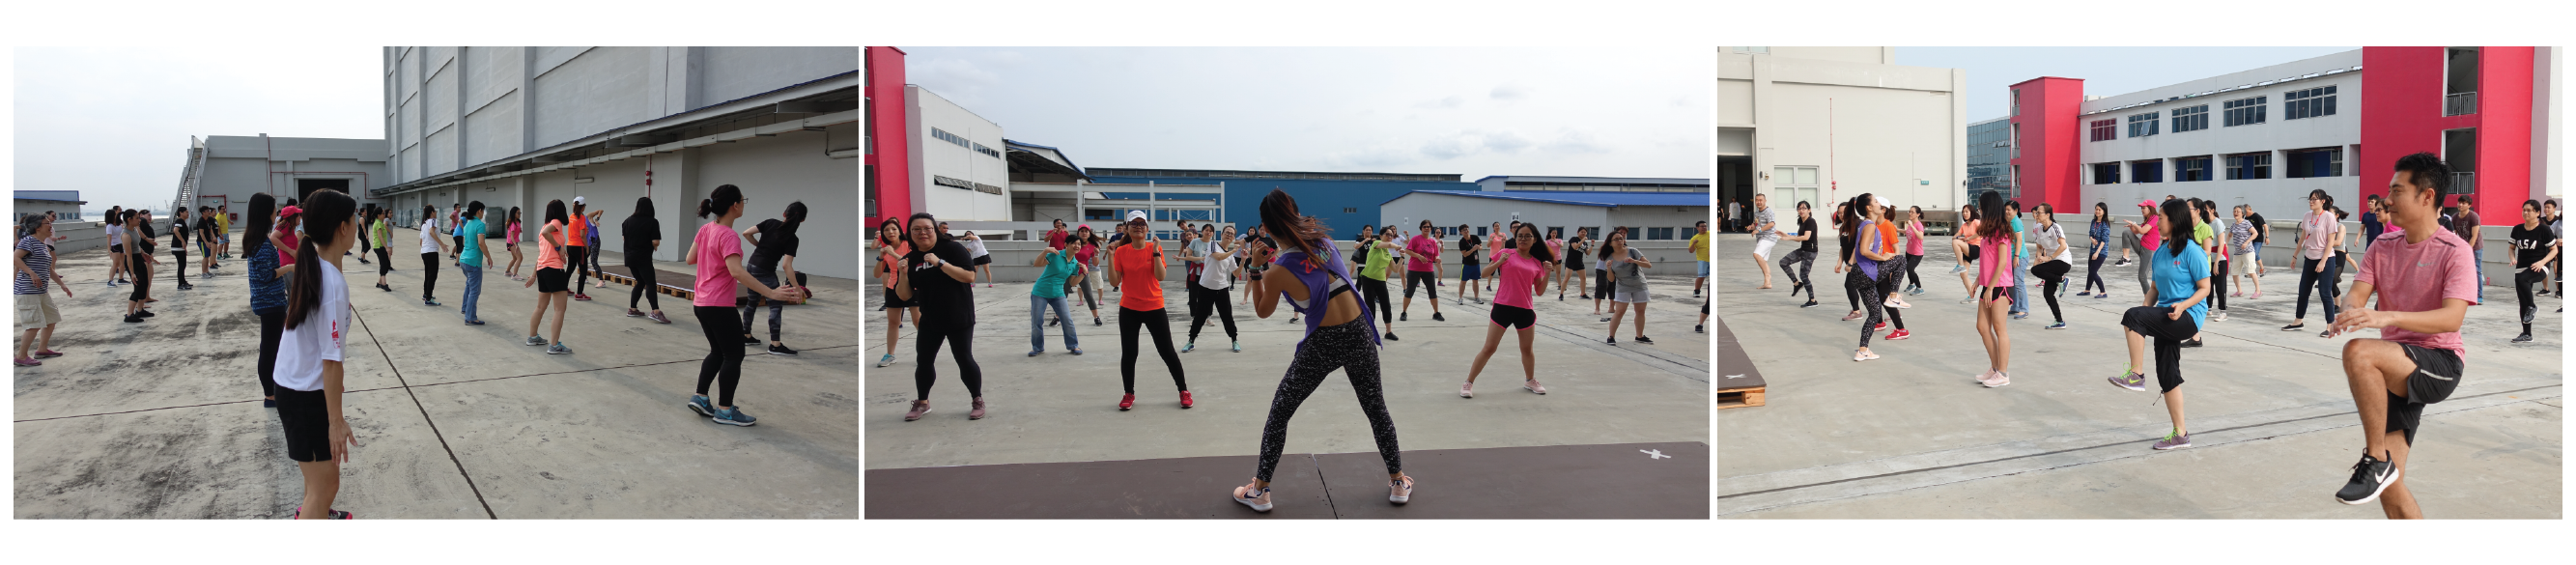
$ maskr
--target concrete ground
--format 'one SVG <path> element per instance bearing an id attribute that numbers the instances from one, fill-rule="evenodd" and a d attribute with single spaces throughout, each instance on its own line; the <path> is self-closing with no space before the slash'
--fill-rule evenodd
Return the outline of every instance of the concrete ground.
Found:
<path id="1" fill-rule="evenodd" d="M 1046 353 L 1029 358 L 1029 283 L 1003 283 L 993 289 L 978 287 L 975 356 L 982 369 L 990 418 L 968 421 L 969 397 L 948 354 L 939 355 L 931 401 L 935 411 L 916 423 L 901 420 L 915 394 L 915 332 L 907 322 L 892 367 L 865 369 L 868 469 L 1257 455 L 1260 429 L 1303 323 L 1290 324 L 1285 303 L 1270 319 L 1255 319 L 1248 304 L 1234 309 L 1244 352 L 1230 352 L 1222 328 L 1211 318 L 1194 351 L 1180 355 L 1198 406 L 1182 411 L 1168 371 L 1140 332 L 1136 409 L 1120 413 L 1120 347 L 1114 296 L 1103 303 L 1102 326 L 1077 304 L 1074 322 L 1085 356 L 1067 354 L 1059 328 L 1047 328 Z M 1709 405 L 1708 335 L 1691 332 L 1702 302 L 1689 296 L 1690 277 L 1653 277 L 1646 334 L 1658 342 L 1644 347 L 1629 340 L 1634 331 L 1623 326 L 1618 347 L 1602 344 L 1605 328 L 1586 301 L 1549 295 L 1538 303 L 1537 377 L 1550 391 L 1545 397 L 1520 390 L 1519 353 L 1511 335 L 1490 361 L 1471 400 L 1455 394 L 1489 327 L 1489 305 L 1445 303 L 1456 282 L 1442 292 L 1445 321 L 1431 321 L 1428 296 L 1418 297 L 1381 352 L 1386 398 L 1405 450 L 1707 441 Z M 1300 408 L 1285 449 L 1290 453 L 1375 452 L 1374 445 L 1347 378 L 1336 373 Z M 870 338 L 861 360 L 872 364 L 886 348 L 880 290 L 867 293 Z M 1178 348 L 1187 332 L 1185 293 L 1175 281 L 1163 289 Z M 1254 471 L 1248 465 L 1218 482 L 1242 480 Z"/>
<path id="2" fill-rule="evenodd" d="M 345 409 L 360 443 L 344 470 L 338 507 L 366 518 L 855 518 L 857 511 L 855 282 L 817 278 L 813 302 L 787 308 L 784 338 L 801 356 L 748 355 L 735 402 L 761 422 L 748 428 L 715 424 L 684 409 L 707 347 L 688 304 L 663 296 L 670 326 L 622 316 L 629 286 L 587 289 L 598 300 L 571 304 L 561 337 L 577 353 L 554 356 L 521 344 L 536 294 L 492 268 L 485 276 L 478 327 L 458 323 L 463 274 L 442 264 L 435 295 L 444 307 L 420 304 L 421 266 L 413 230 L 397 230 L 390 293 L 373 289 L 375 266 L 343 261 L 357 316 L 348 343 Z M 77 298 L 54 296 L 65 317 L 52 346 L 68 355 L 14 371 L 14 515 L 19 518 L 273 518 L 286 516 L 302 497 L 301 475 L 285 454 L 275 412 L 262 408 L 256 373 L 259 325 L 248 307 L 244 259 L 226 260 L 216 279 L 190 279 L 196 290 L 177 291 L 166 263 L 152 282 L 158 316 L 138 325 L 119 322 L 128 286 L 105 287 L 105 252 L 87 250 L 59 262 Z M 688 264 L 663 263 L 661 269 L 691 273 Z"/>
<path id="3" fill-rule="evenodd" d="M 2132 267 L 2102 269 L 2112 298 L 2061 297 L 2069 329 L 2043 330 L 2051 320 L 2034 284 L 2032 318 L 2010 322 L 2012 385 L 1989 390 L 1971 381 L 1987 364 L 1947 246 L 1931 246 L 1919 272 L 1927 289 L 1904 311 L 1913 340 L 1871 342 L 1878 361 L 1851 362 L 1861 322 L 1838 321 L 1849 309 L 1829 262 L 1813 272 L 1826 283 L 1815 309 L 1787 296 L 1788 282 L 1773 265 L 1774 290 L 1756 290 L 1762 275 L 1750 263 L 1750 237 L 1730 233 L 1720 238 L 1717 280 L 1723 295 L 1718 307 L 1769 384 L 1768 406 L 1723 410 L 1717 423 L 1718 515 L 1722 518 L 2380 518 L 2376 504 L 2350 508 L 2328 499 L 2349 477 L 2364 438 L 2340 366 L 2341 341 L 2374 334 L 2319 339 L 2323 313 L 2311 311 L 2306 332 L 2278 331 L 2291 318 L 2296 272 L 2273 271 L 2262 300 L 2230 299 L 2230 320 L 2211 322 L 2204 347 L 2182 351 L 2186 416 L 2194 447 L 2167 453 L 2147 449 L 2172 426 L 2158 395 L 2108 385 L 2128 362 L 2117 316 L 2142 299 Z M 2519 330 L 2511 288 L 2488 288 L 2488 304 L 2470 308 L 2465 328 L 2468 371 L 2453 397 L 2428 407 L 2405 478 L 2427 516 L 2438 518 L 2559 518 L 2562 513 L 2562 317 L 2557 299 L 2543 298 L 2532 344 L 2507 343 Z M 1821 246 L 1830 262 L 1835 241 Z"/>

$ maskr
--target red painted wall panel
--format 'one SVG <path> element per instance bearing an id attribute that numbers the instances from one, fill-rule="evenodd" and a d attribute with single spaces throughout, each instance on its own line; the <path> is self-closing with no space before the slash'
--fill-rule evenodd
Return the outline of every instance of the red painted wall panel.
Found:
<path id="1" fill-rule="evenodd" d="M 2444 130 L 2478 127 L 2477 161 L 2473 164 L 2478 178 L 2476 209 L 2486 224 L 2500 224 L 2518 216 L 2518 206 L 2532 191 L 2529 171 L 2534 49 L 2530 47 L 2484 47 L 2480 56 L 2479 112 L 2465 116 L 2444 116 L 2444 47 L 2365 47 L 2364 54 L 2361 149 L 2356 157 L 2358 186 L 2363 196 L 2384 195 L 2397 158 L 2417 151 L 2441 154 Z"/>
<path id="2" fill-rule="evenodd" d="M 871 152 L 864 164 L 872 165 L 878 216 L 866 217 L 864 226 L 872 234 L 881 217 L 905 217 L 914 212 L 910 198 L 909 148 L 905 101 L 905 52 L 895 47 L 866 47 L 864 55 L 868 81 L 861 87 L 868 106 Z"/>
<path id="3" fill-rule="evenodd" d="M 2020 167 L 2023 208 L 2028 210 L 2043 202 L 2061 210 L 2088 210 L 2081 202 L 2081 181 L 2080 144 L 2085 130 L 2078 115 L 2083 98 L 2083 81 L 2078 79 L 2042 77 L 2011 86 L 2021 91 L 2021 113 L 2013 117 L 2013 122 L 2020 125 L 2021 154 L 2009 162 Z"/>
<path id="4" fill-rule="evenodd" d="M 2535 49 L 2531 47 L 2483 47 L 2481 55 L 2479 109 L 2478 194 L 2483 197 L 2474 202 L 2484 224 L 2501 225 L 2518 221 L 2521 202 L 2532 197 L 2533 182 L 2530 177 L 2531 123 L 2533 108 L 2533 64 Z"/>

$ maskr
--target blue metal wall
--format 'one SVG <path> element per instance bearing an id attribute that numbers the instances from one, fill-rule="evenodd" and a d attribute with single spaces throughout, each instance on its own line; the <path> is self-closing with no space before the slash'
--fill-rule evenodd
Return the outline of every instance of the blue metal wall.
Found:
<path id="1" fill-rule="evenodd" d="M 1136 177 L 1096 176 L 1094 181 L 1100 183 L 1143 184 L 1149 181 L 1162 185 L 1195 184 L 1212 185 L 1222 181 L 1226 187 L 1225 219 L 1238 225 L 1249 226 L 1260 222 L 1258 209 L 1259 201 L 1274 189 L 1283 190 L 1296 199 L 1303 213 L 1322 219 L 1341 239 L 1346 239 L 1364 225 L 1372 225 L 1378 221 L 1380 204 L 1412 191 L 1423 190 L 1479 190 L 1480 186 L 1469 182 L 1367 181 Z M 1145 193 L 1103 193 L 1110 198 L 1143 198 Z M 1167 195 L 1174 199 L 1185 198 L 1214 199 L 1207 195 Z"/>

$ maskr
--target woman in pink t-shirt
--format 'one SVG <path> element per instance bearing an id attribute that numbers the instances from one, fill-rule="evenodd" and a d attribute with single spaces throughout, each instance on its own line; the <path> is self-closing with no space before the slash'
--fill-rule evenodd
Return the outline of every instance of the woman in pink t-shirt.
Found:
<path id="1" fill-rule="evenodd" d="M 1478 375 L 1495 352 L 1507 329 L 1518 329 L 1520 355 L 1525 375 L 1524 390 L 1544 396 L 1546 389 L 1535 380 L 1535 357 L 1532 349 L 1536 316 L 1532 296 L 1543 293 L 1548 282 L 1547 271 L 1557 258 L 1551 248 L 1542 244 L 1535 225 L 1519 224 L 1513 228 L 1512 246 L 1499 253 L 1495 260 L 1482 267 L 1485 278 L 1500 278 L 1500 284 L 1494 296 L 1490 326 L 1482 349 L 1471 364 L 1471 370 L 1460 390 L 1463 398 L 1473 398 L 1472 387 Z"/>
<path id="2" fill-rule="evenodd" d="M 1977 376 L 1975 380 L 1989 388 L 2005 386 L 2010 383 L 2006 370 L 2009 362 L 2010 341 L 2006 322 L 2011 303 L 2010 289 L 2015 285 L 2012 256 L 2014 234 L 2007 220 L 1983 221 L 1972 235 L 1980 249 L 1979 254 L 1988 260 L 1979 262 L 1973 293 L 1977 303 L 1976 330 L 1989 358 L 1989 370 Z M 1995 192 L 1987 192 L 1981 195 L 1978 206 L 1982 218 L 2007 218 L 2001 195 Z"/>
<path id="3" fill-rule="evenodd" d="M 1919 206 L 1910 206 L 1908 216 L 1902 232 L 1906 241 L 1904 272 L 1909 286 L 1901 292 L 1907 295 L 1918 295 L 1923 292 L 1919 276 L 1916 271 L 1925 254 L 1923 238 L 1926 230 L 1923 211 Z"/>
<path id="4" fill-rule="evenodd" d="M 684 261 L 696 267 L 692 306 L 711 351 L 701 362 L 696 390 L 685 406 L 717 423 L 739 426 L 755 426 L 757 419 L 741 412 L 732 401 L 740 377 L 744 348 L 741 336 L 747 334 L 735 308 L 738 285 L 772 300 L 794 302 L 803 296 L 802 290 L 786 280 L 779 288 L 770 288 L 749 274 L 743 265 L 744 254 L 733 224 L 742 214 L 746 200 L 737 186 L 728 184 L 717 187 L 699 206 L 697 217 L 717 216 L 697 231 Z M 719 395 L 711 405 L 707 396 L 711 384 L 720 384 Z"/>

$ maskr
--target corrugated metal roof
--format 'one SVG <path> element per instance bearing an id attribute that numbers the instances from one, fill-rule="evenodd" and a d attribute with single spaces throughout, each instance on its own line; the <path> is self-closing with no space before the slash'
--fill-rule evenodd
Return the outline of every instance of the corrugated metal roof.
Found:
<path id="1" fill-rule="evenodd" d="M 1459 196 L 1602 207 L 1625 206 L 1710 206 L 1713 196 L 1709 193 L 1643 192 L 1496 191 L 1413 191 L 1381 203 L 1383 205 L 1413 195 Z"/>

